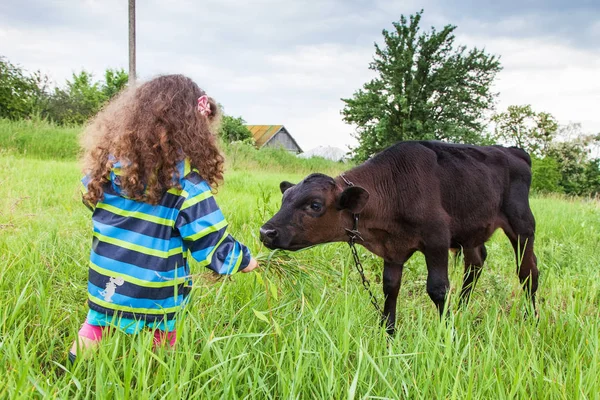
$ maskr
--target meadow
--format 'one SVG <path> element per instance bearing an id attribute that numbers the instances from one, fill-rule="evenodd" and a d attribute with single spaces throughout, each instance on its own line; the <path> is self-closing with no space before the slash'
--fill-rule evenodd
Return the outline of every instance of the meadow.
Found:
<path id="1" fill-rule="evenodd" d="M 488 399 L 521 398 L 544 399 L 600 399 L 600 206 L 597 201 L 549 196 L 532 196 L 531 203 L 537 222 L 536 250 L 541 274 L 538 294 L 539 320 L 524 317 L 526 299 L 516 277 L 512 248 L 502 232 L 497 232 L 488 244 L 488 260 L 468 308 L 458 311 L 454 295 L 461 286 L 462 260 L 451 262 L 451 308 L 447 323 L 440 323 L 435 308 L 425 292 L 426 271 L 423 256 L 416 254 L 406 265 L 398 303 L 398 333 L 389 341 L 354 268 L 347 244 L 329 244 L 294 253 L 270 252 L 258 240 L 258 227 L 278 210 L 281 197 L 278 187 L 280 180 L 299 181 L 305 174 L 317 170 L 335 175 L 345 166 L 320 160 L 294 161 L 279 153 L 260 153 L 243 148 L 227 147 L 228 169 L 217 198 L 234 236 L 248 245 L 261 261 L 260 272 L 217 279 L 205 271 L 196 270 L 191 301 L 178 322 L 177 348 L 152 350 L 150 332 L 131 337 L 117 332 L 109 337 L 94 354 L 70 367 L 66 353 L 86 315 L 87 261 L 91 243 L 90 214 L 77 197 L 80 174 L 75 157 L 77 128 L 65 129 L 42 123 L 0 121 L 0 356 L 0 398 L 117 398 L 330 399 Z M 358 250 L 381 303 L 381 261 L 362 248 Z"/>

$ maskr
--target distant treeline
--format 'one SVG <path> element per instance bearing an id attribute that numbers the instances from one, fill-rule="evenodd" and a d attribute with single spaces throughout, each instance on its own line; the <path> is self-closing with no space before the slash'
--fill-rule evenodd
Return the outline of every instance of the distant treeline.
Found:
<path id="1" fill-rule="evenodd" d="M 128 74 L 122 69 L 107 69 L 102 81 L 94 81 L 92 75 L 85 71 L 75 74 L 61 87 L 51 87 L 49 78 L 39 71 L 29 74 L 18 66 L 13 64 L 4 57 L 0 57 L 0 117 L 16 120 L 21 119 L 29 119 L 35 116 L 52 121 L 60 125 L 81 125 L 98 112 L 102 105 L 125 87 L 128 81 Z"/>
<path id="2" fill-rule="evenodd" d="M 95 80 L 91 73 L 84 71 L 76 73 L 61 86 L 51 87 L 49 77 L 38 71 L 30 74 L 19 66 L 12 63 L 4 57 L 0 56 L 0 118 L 15 120 L 38 118 L 49 121 L 57 125 L 67 126 L 82 125 L 97 113 L 103 105 L 127 86 L 128 82 L 128 73 L 121 69 L 106 69 L 102 80 Z M 244 141 L 251 142 L 252 136 L 249 130 L 245 128 L 243 119 L 225 115 L 223 119 L 220 134 L 227 142 L 236 141 Z"/>

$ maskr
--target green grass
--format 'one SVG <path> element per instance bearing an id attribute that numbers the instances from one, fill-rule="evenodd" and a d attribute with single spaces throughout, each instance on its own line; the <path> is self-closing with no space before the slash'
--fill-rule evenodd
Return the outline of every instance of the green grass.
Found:
<path id="1" fill-rule="evenodd" d="M 62 127 L 40 120 L 25 120 L 13 121 L 5 119 L 0 119 L 0 149 L 9 150 L 13 153 L 26 156 L 44 159 L 72 160 L 76 159 L 79 153 L 79 149 L 78 136 L 81 131 L 81 127 Z"/>
<path id="2" fill-rule="evenodd" d="M 507 239 L 499 232 L 490 241 L 486 266 L 468 309 L 458 313 L 454 301 L 449 324 L 440 324 L 425 290 L 426 270 L 422 256 L 416 255 L 407 263 L 398 304 L 398 334 L 388 342 L 353 267 L 347 244 L 325 245 L 297 253 L 268 253 L 258 241 L 257 228 L 277 210 L 280 201 L 279 180 L 299 181 L 302 175 L 261 170 L 228 172 L 217 199 L 230 223 L 232 233 L 263 259 L 260 272 L 215 281 L 198 270 L 191 301 L 178 325 L 179 340 L 175 350 L 152 352 L 150 333 L 131 336 L 117 333 L 105 340 L 97 352 L 69 369 L 65 354 L 86 314 L 86 263 L 90 247 L 90 215 L 77 196 L 79 173 L 75 162 L 27 158 L 5 152 L 0 154 L 0 316 L 0 398 L 305 398 L 357 398 L 488 399 L 519 398 L 546 399 L 598 399 L 600 390 L 600 209 L 597 203 L 542 197 L 531 199 L 538 224 L 536 247 L 541 272 L 538 323 L 523 318 L 526 303 L 515 274 L 512 251 Z M 360 253 L 381 302 L 381 261 L 361 248 Z M 451 267 L 452 294 L 459 290 L 461 267 Z"/>

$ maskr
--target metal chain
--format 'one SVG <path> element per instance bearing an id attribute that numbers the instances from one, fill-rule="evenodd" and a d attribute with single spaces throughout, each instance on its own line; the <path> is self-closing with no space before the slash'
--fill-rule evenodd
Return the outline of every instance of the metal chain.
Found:
<path id="1" fill-rule="evenodd" d="M 355 239 L 358 237 L 354 235 L 348 229 L 348 233 L 351 239 L 348 242 L 353 256 L 356 268 L 359 273 L 361 277 L 363 286 L 370 296 L 370 300 L 374 307 L 381 317 L 386 318 L 374 295 L 371 290 L 370 285 L 370 281 L 366 277 L 364 272 L 364 268 L 359 258 L 355 245 Z"/>
<path id="2" fill-rule="evenodd" d="M 353 229 L 345 229 L 349 237 L 348 243 L 351 249 L 357 271 L 358 271 L 361 277 L 363 286 L 370 296 L 370 300 L 373 305 L 382 318 L 386 318 L 370 288 L 370 282 L 365 275 L 363 266 L 359 258 L 355 245 L 356 238 L 357 239 L 364 241 L 358 229 L 359 214 L 353 214 Z M 354 186 L 354 183 L 347 179 L 343 173 L 339 175 L 343 181 L 349 186 Z"/>

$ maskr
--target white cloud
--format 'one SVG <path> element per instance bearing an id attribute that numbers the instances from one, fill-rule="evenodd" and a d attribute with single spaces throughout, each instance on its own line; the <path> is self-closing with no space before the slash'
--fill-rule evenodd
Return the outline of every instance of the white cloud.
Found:
<path id="1" fill-rule="evenodd" d="M 3 44 L 1 55 L 5 56 L 12 62 L 21 66 L 29 71 L 40 70 L 50 76 L 54 82 L 62 85 L 66 79 L 70 78 L 72 73 L 84 69 L 93 73 L 97 77 L 101 77 L 106 68 L 127 68 L 127 45 L 116 41 L 106 40 L 96 35 L 85 32 L 75 35 L 72 31 L 65 29 L 48 30 L 35 28 L 28 30 L 9 28 L 0 28 L 0 39 Z"/>
<path id="2" fill-rule="evenodd" d="M 511 38 L 479 37 L 460 36 L 462 42 L 485 47 L 488 52 L 502 55 L 501 62 L 504 68 L 498 75 L 495 87 L 500 94 L 498 101 L 498 110 L 502 110 L 511 105 L 531 104 L 534 110 L 549 112 L 555 116 L 562 125 L 572 121 L 581 122 L 584 130 L 591 132 L 600 132 L 600 114 L 598 110 L 600 103 L 600 80 L 597 75 L 600 68 L 600 53 L 588 50 L 574 48 L 555 40 L 544 38 L 521 39 Z"/>
<path id="3" fill-rule="evenodd" d="M 341 101 L 329 109 L 317 110 L 306 115 L 301 114 L 288 117 L 286 121 L 286 127 L 297 140 L 304 151 L 320 146 L 334 146 L 348 152 L 348 146 L 352 147 L 356 145 L 356 140 L 351 135 L 354 131 L 353 127 L 345 124 L 341 119 L 339 112 L 343 105 Z M 301 135 L 296 135 L 296 132 L 301 132 Z"/>
<path id="4" fill-rule="evenodd" d="M 324 44 L 313 46 L 302 46 L 279 52 L 267 57 L 265 62 L 274 71 L 264 83 L 259 76 L 254 76 L 243 83 L 263 83 L 258 89 L 257 98 L 262 93 L 272 91 L 272 97 L 260 99 L 260 105 L 253 105 L 249 112 L 243 114 L 248 121 L 254 123 L 284 123 L 303 148 L 309 149 L 318 145 L 330 145 L 344 148 L 349 144 L 356 143 L 350 135 L 354 128 L 344 124 L 341 119 L 340 111 L 343 107 L 342 97 L 348 97 L 359 87 L 374 75 L 366 67 L 371 57 L 371 48 L 357 48 L 335 44 Z"/>

